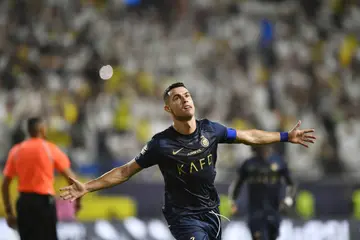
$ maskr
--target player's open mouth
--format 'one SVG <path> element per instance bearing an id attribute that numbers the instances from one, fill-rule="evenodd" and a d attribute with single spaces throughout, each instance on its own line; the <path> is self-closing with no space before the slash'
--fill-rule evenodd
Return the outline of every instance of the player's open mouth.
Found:
<path id="1" fill-rule="evenodd" d="M 187 110 L 193 108 L 189 105 L 187 105 L 183 107 L 185 108 L 183 109 Z"/>

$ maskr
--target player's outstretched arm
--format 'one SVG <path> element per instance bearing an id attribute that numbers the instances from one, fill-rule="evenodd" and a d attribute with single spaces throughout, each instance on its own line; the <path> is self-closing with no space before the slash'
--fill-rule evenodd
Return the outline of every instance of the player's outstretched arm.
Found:
<path id="1" fill-rule="evenodd" d="M 316 137 L 312 134 L 316 131 L 313 129 L 308 129 L 300 130 L 301 121 L 298 121 L 294 128 L 288 132 L 271 132 L 254 129 L 250 130 L 236 130 L 236 142 L 245 144 L 250 145 L 261 145 L 274 143 L 279 142 L 290 142 L 295 144 L 299 144 L 307 148 L 309 143 L 314 143 Z"/>
<path id="2" fill-rule="evenodd" d="M 61 198 L 65 200 L 69 200 L 73 201 L 79 198 L 88 193 L 111 187 L 122 183 L 126 181 L 131 178 L 134 174 L 138 173 L 142 169 L 135 160 L 131 160 L 131 161 L 124 165 L 113 169 L 110 171 L 104 174 L 100 177 L 96 179 L 90 181 L 86 183 L 82 183 L 77 180 L 71 177 L 72 185 L 65 187 L 60 189 L 61 193 Z"/>

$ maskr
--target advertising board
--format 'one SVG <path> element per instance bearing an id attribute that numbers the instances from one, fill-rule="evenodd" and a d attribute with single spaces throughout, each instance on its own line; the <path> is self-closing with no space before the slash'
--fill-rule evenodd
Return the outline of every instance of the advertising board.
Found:
<path id="1" fill-rule="evenodd" d="M 136 218 L 130 218 L 120 222 L 116 221 L 112 222 L 101 220 L 94 222 L 78 223 L 80 222 L 62 222 L 58 224 L 58 230 L 59 240 L 141 240 L 173 240 L 165 222 L 161 219 L 144 220 Z M 353 240 L 360 239 L 360 228 L 359 222 L 344 220 L 327 220 L 323 221 L 317 220 L 302 221 L 287 219 L 282 221 L 280 232 L 279 240 Z M 251 240 L 249 232 L 245 221 L 239 220 L 233 220 L 232 222 L 223 222 L 223 240 Z M 0 219 L 0 240 L 18 240 L 19 238 L 15 232 L 8 228 L 4 219 Z"/>

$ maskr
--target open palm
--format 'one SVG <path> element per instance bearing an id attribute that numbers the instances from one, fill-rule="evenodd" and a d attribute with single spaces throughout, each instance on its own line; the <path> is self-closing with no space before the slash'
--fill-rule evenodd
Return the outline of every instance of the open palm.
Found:
<path id="1" fill-rule="evenodd" d="M 70 178 L 73 184 L 71 185 L 60 189 L 61 192 L 60 197 L 64 200 L 68 200 L 73 201 L 81 197 L 87 193 L 87 191 L 85 185 L 77 180 L 72 178 Z"/>
<path id="2" fill-rule="evenodd" d="M 289 130 L 288 141 L 295 144 L 299 144 L 307 148 L 309 143 L 314 143 L 316 139 L 316 137 L 312 134 L 316 131 L 313 129 L 308 129 L 300 130 L 299 128 L 301 124 L 301 121 L 298 121 L 298 122 L 295 126 L 290 132 Z"/>

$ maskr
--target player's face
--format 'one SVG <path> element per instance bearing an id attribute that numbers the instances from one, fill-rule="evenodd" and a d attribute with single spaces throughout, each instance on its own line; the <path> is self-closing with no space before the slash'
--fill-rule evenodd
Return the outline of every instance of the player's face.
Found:
<path id="1" fill-rule="evenodd" d="M 182 87 L 172 89 L 169 93 L 169 96 L 167 106 L 165 106 L 165 110 L 166 110 L 171 113 L 173 117 L 177 120 L 182 121 L 188 121 L 192 119 L 195 113 L 195 107 L 191 96 L 189 92 L 186 88 Z"/>

